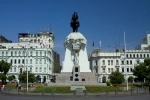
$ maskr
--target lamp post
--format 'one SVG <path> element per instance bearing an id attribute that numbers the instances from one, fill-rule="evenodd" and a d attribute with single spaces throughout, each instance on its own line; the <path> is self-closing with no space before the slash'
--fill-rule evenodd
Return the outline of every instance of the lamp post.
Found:
<path id="1" fill-rule="evenodd" d="M 26 58 L 27 56 L 27 69 L 26 67 L 27 75 L 27 93 L 28 91 L 28 54 L 29 54 L 27 46 L 26 48 L 26 44 L 25 42 L 25 46 L 23 46 L 19 44 L 18 43 L 19 46 L 24 48 L 24 53 L 25 51 L 24 58 L 24 65 L 25 67 Z M 29 43 L 28 45 L 30 45 Z"/>
<path id="2" fill-rule="evenodd" d="M 126 71 L 126 87 L 127 89 L 126 90 L 128 91 L 128 81 L 127 72 L 127 68 L 126 64 L 127 66 L 126 57 L 126 44 L 125 35 L 125 31 L 124 33 L 124 58 Z"/>

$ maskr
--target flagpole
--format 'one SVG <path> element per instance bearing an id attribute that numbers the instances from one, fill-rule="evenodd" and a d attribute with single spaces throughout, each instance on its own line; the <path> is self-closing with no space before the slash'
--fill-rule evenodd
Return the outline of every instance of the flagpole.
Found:
<path id="1" fill-rule="evenodd" d="M 128 92 L 128 81 L 127 72 L 127 68 L 126 64 L 127 66 L 126 59 L 126 42 L 125 35 L 125 31 L 124 34 L 124 50 L 125 58 L 124 59 L 125 63 L 126 75 L 126 87 Z"/>

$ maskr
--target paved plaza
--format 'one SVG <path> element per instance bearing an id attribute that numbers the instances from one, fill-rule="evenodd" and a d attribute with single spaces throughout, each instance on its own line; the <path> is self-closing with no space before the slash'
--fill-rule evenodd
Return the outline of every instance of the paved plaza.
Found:
<path id="1" fill-rule="evenodd" d="M 29 96 L 17 95 L 1 94 L 0 95 L 0 100 L 51 100 L 49 99 L 56 100 L 77 100 L 75 99 L 82 100 L 150 100 L 150 95 L 146 94 L 147 95 L 134 95 L 128 96 L 130 95 L 126 96 L 128 95 L 120 96 L 93 96 L 87 97 L 89 96 L 75 97 L 66 97 L 68 96 L 64 97 L 58 97 L 60 96 L 56 97 L 52 97 L 48 96 L 50 97 L 46 96 L 45 97 L 43 96 Z"/>

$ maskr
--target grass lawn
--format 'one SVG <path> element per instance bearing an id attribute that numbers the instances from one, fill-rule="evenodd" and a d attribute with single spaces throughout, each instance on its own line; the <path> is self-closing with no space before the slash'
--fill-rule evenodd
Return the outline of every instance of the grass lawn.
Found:
<path id="1" fill-rule="evenodd" d="M 70 87 L 61 86 L 63 87 L 58 86 L 60 87 L 43 87 L 37 88 L 31 92 L 36 93 L 41 93 L 43 91 L 46 93 L 51 93 L 52 91 L 56 93 L 70 93 L 74 91 L 70 91 Z M 103 87 L 99 86 L 86 86 L 86 88 L 87 92 L 91 93 L 95 93 L 106 92 L 107 89 L 109 91 L 112 92 L 116 90 L 119 90 L 119 87 L 109 87 L 105 86 L 107 87 L 101 86 Z"/>

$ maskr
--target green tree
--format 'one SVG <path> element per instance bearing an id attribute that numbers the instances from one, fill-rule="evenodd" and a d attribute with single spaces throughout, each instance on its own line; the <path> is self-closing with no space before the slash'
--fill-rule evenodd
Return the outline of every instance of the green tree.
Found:
<path id="1" fill-rule="evenodd" d="M 23 73 L 19 74 L 19 78 L 20 82 L 25 83 L 27 82 L 27 72 L 25 70 Z M 31 83 L 35 82 L 36 79 L 34 74 L 29 72 L 28 73 L 28 82 L 32 82 Z"/>
<path id="2" fill-rule="evenodd" d="M 131 75 L 128 79 L 128 82 L 133 82 L 133 78 L 134 79 Z"/>
<path id="3" fill-rule="evenodd" d="M 124 80 L 124 75 L 121 73 L 117 71 L 116 72 L 112 72 L 109 78 L 110 78 L 110 80 L 111 84 L 116 85 L 121 84 Z"/>
<path id="4" fill-rule="evenodd" d="M 144 78 L 146 81 L 150 81 L 150 59 L 148 59 L 150 58 L 146 59 L 145 58 L 144 63 L 141 63 L 135 67 L 133 71 L 133 75 L 135 75 L 138 79 L 139 81 L 144 82 Z"/>
<path id="5" fill-rule="evenodd" d="M 9 70 L 12 65 L 12 64 L 7 62 L 3 60 L 1 60 L 0 63 L 0 73 L 1 71 L 0 79 L 1 79 L 3 84 L 6 84 L 6 74 L 7 74 Z"/>
<path id="6" fill-rule="evenodd" d="M 12 82 L 13 78 L 12 76 L 8 76 L 7 78 L 10 82 L 11 80 Z"/>

